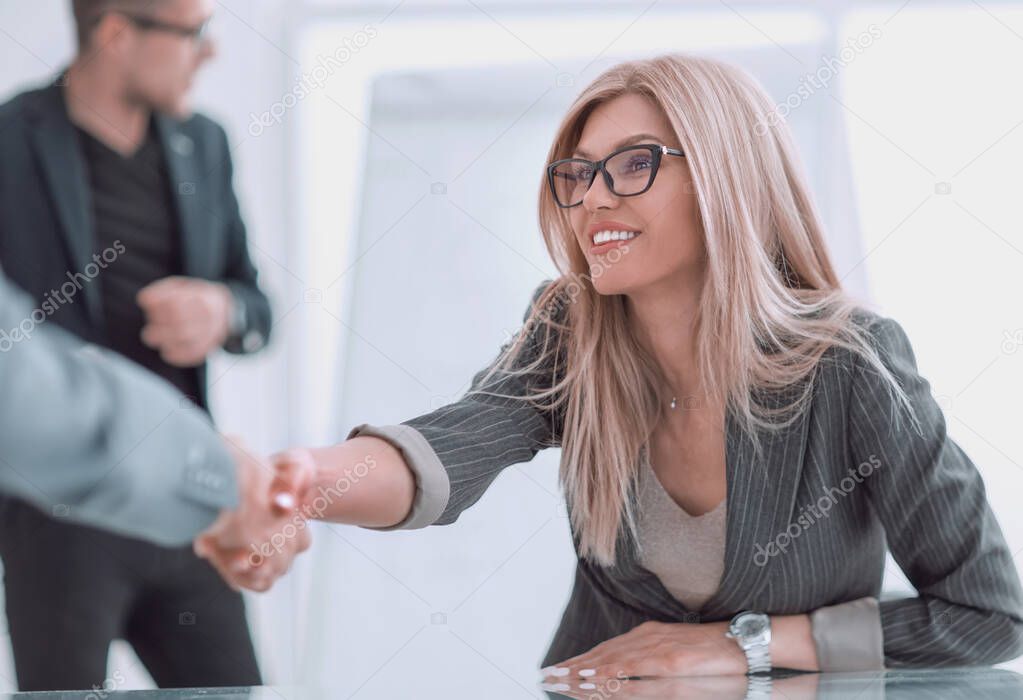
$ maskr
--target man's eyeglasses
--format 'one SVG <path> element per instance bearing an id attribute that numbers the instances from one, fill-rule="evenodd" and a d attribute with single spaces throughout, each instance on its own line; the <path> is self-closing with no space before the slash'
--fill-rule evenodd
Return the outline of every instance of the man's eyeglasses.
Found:
<path id="1" fill-rule="evenodd" d="M 548 182 L 556 203 L 562 208 L 570 208 L 581 204 L 586 193 L 599 172 L 603 174 L 604 181 L 611 192 L 618 196 L 634 196 L 644 193 L 652 186 L 663 155 L 685 156 L 682 151 L 661 145 L 644 144 L 620 148 L 601 160 L 596 162 L 579 158 L 562 159 L 549 164 L 547 168 Z"/>
<path id="2" fill-rule="evenodd" d="M 136 27 L 145 31 L 156 31 L 173 34 L 190 40 L 197 45 L 206 39 L 209 19 L 196 26 L 189 27 L 167 22 L 155 18 L 121 12 L 117 13 L 129 20 Z"/>

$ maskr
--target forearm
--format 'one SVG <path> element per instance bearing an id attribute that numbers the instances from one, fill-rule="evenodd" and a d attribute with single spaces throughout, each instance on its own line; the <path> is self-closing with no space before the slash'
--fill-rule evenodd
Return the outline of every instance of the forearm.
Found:
<path id="1" fill-rule="evenodd" d="M 795 670 L 820 671 L 816 647 L 813 637 L 810 616 L 805 614 L 771 615 L 771 640 L 769 646 L 771 664 L 773 668 L 782 668 Z M 724 637 L 729 629 L 729 621 L 705 623 L 713 635 L 719 636 L 730 645 L 734 645 L 739 655 L 744 656 L 737 642 Z"/>
<path id="2" fill-rule="evenodd" d="M 105 350 L 81 351 L 81 341 L 48 322 L 35 329 L 35 335 L 0 344 L 0 384 L 6 391 L 0 409 L 0 491 L 9 491 L 48 508 L 56 504 L 69 508 L 68 516 L 98 526 L 172 546 L 187 542 L 216 517 L 218 511 L 237 502 L 234 464 L 210 425 L 200 411 L 183 405 L 180 395 L 169 384 L 131 362 Z M 28 299 L 0 276 L 0 329 L 11 329 L 30 314 Z"/>
<path id="3" fill-rule="evenodd" d="M 316 473 L 313 485 L 307 489 L 300 505 L 300 511 L 315 519 L 369 527 L 386 527 L 401 522 L 411 510 L 416 490 L 415 478 L 400 451 L 385 440 L 361 435 L 334 446 L 308 449 L 315 465 Z"/>
<path id="4" fill-rule="evenodd" d="M 771 632 L 770 653 L 772 666 L 776 668 L 784 668 L 797 670 L 820 671 L 816 647 L 812 633 L 812 627 L 809 615 L 805 614 L 795 615 L 775 615 L 771 617 Z"/>
<path id="5" fill-rule="evenodd" d="M 1017 658 L 1023 651 L 1023 626 L 1018 609 L 1011 607 L 1012 585 L 1006 585 L 999 573 L 977 584 L 988 600 L 983 607 L 949 602 L 955 596 L 937 597 L 930 595 L 887 600 L 880 603 L 885 642 L 884 653 L 886 665 L 893 668 L 963 666 L 1001 663 Z M 999 572 L 998 567 L 990 566 L 986 571 Z M 1008 602 L 1007 611 L 998 609 Z"/>

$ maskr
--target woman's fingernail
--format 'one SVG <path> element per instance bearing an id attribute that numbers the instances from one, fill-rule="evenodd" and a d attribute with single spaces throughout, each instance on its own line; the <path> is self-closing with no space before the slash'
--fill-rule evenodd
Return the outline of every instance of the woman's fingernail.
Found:
<path id="1" fill-rule="evenodd" d="M 286 510 L 294 509 L 296 504 L 295 497 L 290 492 L 280 492 L 274 498 L 274 503 L 279 507 Z"/>
<path id="2" fill-rule="evenodd" d="M 231 564 L 231 568 L 233 572 L 237 573 L 241 573 L 247 571 L 250 567 L 250 562 L 246 559 L 240 559 L 235 561 Z"/>
<path id="3" fill-rule="evenodd" d="M 541 689 L 545 690 L 556 691 L 566 691 L 570 690 L 570 686 L 565 683 L 541 683 Z"/>
<path id="4" fill-rule="evenodd" d="M 583 669 L 579 671 L 579 676 L 587 677 L 595 675 L 596 673 L 595 669 Z"/>
<path id="5" fill-rule="evenodd" d="M 554 676 L 558 677 L 563 676 L 568 674 L 569 670 L 570 669 L 562 667 L 554 666 L 549 666 L 541 669 L 541 676 Z"/>
<path id="6" fill-rule="evenodd" d="M 579 683 L 579 689 L 587 690 L 596 689 L 597 686 L 594 684 L 589 682 Z"/>

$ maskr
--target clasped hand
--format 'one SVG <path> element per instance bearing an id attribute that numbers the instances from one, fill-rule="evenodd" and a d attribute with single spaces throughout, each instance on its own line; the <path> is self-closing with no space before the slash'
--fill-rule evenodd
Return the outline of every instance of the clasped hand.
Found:
<path id="1" fill-rule="evenodd" d="M 239 494 L 239 502 L 236 509 L 223 512 L 211 526 L 197 537 L 193 545 L 194 553 L 210 562 L 232 589 L 238 590 L 243 588 L 261 592 L 269 589 L 277 579 L 286 573 L 297 555 L 309 548 L 311 539 L 308 523 L 297 507 L 301 497 L 312 482 L 314 471 L 312 461 L 302 453 L 280 455 L 271 462 L 259 457 L 248 450 L 238 440 L 228 439 L 228 446 L 236 462 Z"/>

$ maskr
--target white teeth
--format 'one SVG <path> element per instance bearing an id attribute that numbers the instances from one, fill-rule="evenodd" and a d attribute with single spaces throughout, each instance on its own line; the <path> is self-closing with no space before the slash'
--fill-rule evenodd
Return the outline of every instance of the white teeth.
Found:
<path id="1" fill-rule="evenodd" d="M 621 240 L 630 240 L 638 235 L 638 233 L 633 231 L 618 231 L 604 230 L 593 235 L 593 241 L 594 245 L 599 245 L 610 241 Z"/>

